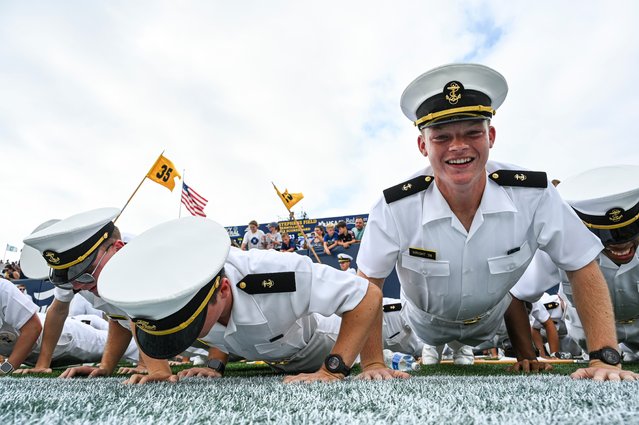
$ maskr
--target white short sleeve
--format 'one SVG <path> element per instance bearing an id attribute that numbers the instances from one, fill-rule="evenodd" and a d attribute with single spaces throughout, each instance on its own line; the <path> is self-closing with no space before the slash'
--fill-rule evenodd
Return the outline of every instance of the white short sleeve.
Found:
<path id="1" fill-rule="evenodd" d="M 381 196 L 370 212 L 365 232 L 362 239 L 356 262 L 359 269 L 367 276 L 371 278 L 385 278 L 391 273 L 397 262 L 400 251 L 400 236 L 389 206 Z"/>
<path id="2" fill-rule="evenodd" d="M 31 319 L 38 309 L 29 296 L 24 294 L 10 281 L 0 278 L 0 312 L 2 321 L 8 324 L 17 330 L 23 327 L 26 322 Z"/>

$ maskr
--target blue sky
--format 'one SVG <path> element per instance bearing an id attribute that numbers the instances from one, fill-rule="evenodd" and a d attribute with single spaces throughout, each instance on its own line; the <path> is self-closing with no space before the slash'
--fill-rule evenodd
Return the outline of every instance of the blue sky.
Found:
<path id="1" fill-rule="evenodd" d="M 492 158 L 547 172 L 560 179 L 595 166 L 618 163 L 639 164 L 639 152 L 631 129 L 639 104 L 635 89 L 639 66 L 639 29 L 635 23 L 639 4 L 633 1 L 580 3 L 544 1 L 351 1 L 300 2 L 144 1 L 68 1 L 9 1 L 0 3 L 0 173 L 7 198 L 0 214 L 0 242 L 22 247 L 21 239 L 41 222 L 104 206 L 122 206 L 162 150 L 186 176 L 187 183 L 210 200 L 207 215 L 225 225 L 246 224 L 251 218 L 265 223 L 287 215 L 270 184 L 306 195 L 298 206 L 314 217 L 366 212 L 384 188 L 397 183 L 427 164 L 416 148 L 416 130 L 400 111 L 399 97 L 408 83 L 430 68 L 464 59 L 492 66 L 507 78 L 510 93 L 493 121 L 498 133 Z M 118 222 L 124 232 L 137 233 L 179 214 L 179 196 L 147 180 Z"/>

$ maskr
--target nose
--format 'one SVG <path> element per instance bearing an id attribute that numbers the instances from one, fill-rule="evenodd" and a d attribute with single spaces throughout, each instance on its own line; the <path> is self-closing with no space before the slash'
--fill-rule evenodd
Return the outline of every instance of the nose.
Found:
<path id="1" fill-rule="evenodd" d="M 462 150 L 468 148 L 468 145 L 465 140 L 461 135 L 455 135 L 449 145 L 449 150 L 453 151 Z"/>

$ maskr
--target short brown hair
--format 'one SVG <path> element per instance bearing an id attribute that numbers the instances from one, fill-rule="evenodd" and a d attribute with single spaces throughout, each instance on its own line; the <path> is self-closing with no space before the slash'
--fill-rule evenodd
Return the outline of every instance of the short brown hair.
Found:
<path id="1" fill-rule="evenodd" d="M 259 227 L 258 223 L 254 220 L 252 220 L 249 222 L 249 226 L 252 225 L 258 226 Z"/>

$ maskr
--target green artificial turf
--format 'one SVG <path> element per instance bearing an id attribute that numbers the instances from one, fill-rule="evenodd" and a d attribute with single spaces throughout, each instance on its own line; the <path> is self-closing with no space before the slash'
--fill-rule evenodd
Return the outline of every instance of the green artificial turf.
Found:
<path id="1" fill-rule="evenodd" d="M 639 382 L 598 382 L 570 379 L 567 375 L 580 366 L 569 364 L 555 365 L 555 372 L 530 375 L 507 373 L 504 365 L 481 364 L 463 367 L 448 364 L 424 367 L 410 379 L 381 382 L 367 382 L 349 378 L 345 382 L 285 385 L 281 375 L 273 374 L 266 366 L 231 363 L 223 379 L 187 378 L 176 384 L 159 383 L 140 386 L 122 385 L 123 377 L 63 379 L 24 377 L 0 377 L 0 424 L 26 423 L 31 424 L 185 424 L 208 423 L 231 424 L 265 423 L 280 424 L 429 424 L 456 423 L 473 424 L 496 423 L 523 424 L 576 423 L 583 424 L 634 423 L 639 417 Z M 639 364 L 625 365 L 626 369 L 639 371 Z"/>

